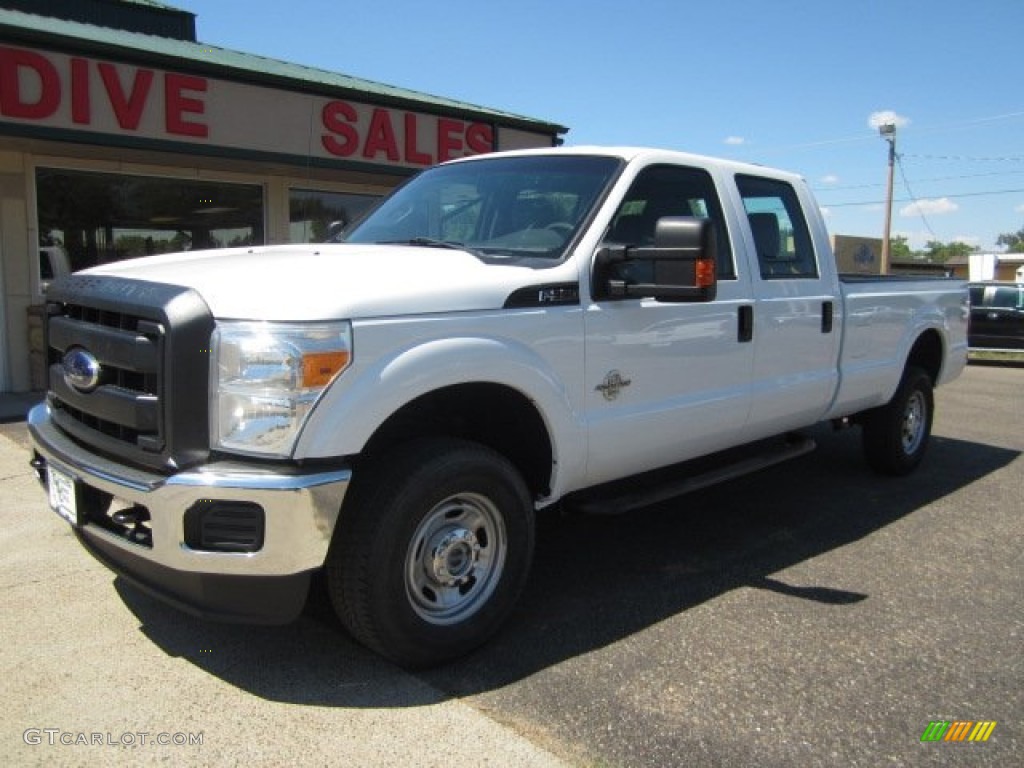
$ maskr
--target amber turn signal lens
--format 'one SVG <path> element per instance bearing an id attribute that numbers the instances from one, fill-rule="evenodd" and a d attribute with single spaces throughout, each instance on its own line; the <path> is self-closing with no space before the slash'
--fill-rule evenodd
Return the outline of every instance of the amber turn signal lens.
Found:
<path id="1" fill-rule="evenodd" d="M 326 386 L 334 376 L 348 365 L 349 359 L 348 353 L 344 351 L 332 351 L 328 352 L 315 352 L 303 354 L 303 388 L 314 388 Z"/>
<path id="2" fill-rule="evenodd" d="M 701 288 L 714 286 L 716 281 L 715 266 L 715 261 L 711 259 L 698 259 L 696 262 L 696 287 Z"/>

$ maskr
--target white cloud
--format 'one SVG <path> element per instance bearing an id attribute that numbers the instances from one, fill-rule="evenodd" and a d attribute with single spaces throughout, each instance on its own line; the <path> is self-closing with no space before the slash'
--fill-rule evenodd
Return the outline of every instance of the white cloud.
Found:
<path id="1" fill-rule="evenodd" d="M 728 145 L 732 145 L 736 146 L 745 144 L 746 142 L 745 138 L 737 136 L 728 136 L 723 142 Z"/>
<path id="2" fill-rule="evenodd" d="M 820 207 L 819 209 L 821 214 L 823 218 L 831 218 L 833 215 L 833 211 L 826 207 Z"/>
<path id="3" fill-rule="evenodd" d="M 1015 212 L 1024 214 L 1024 204 L 1023 204 L 1016 206 L 1014 209 Z"/>
<path id="4" fill-rule="evenodd" d="M 905 217 L 911 217 L 921 215 L 941 215 L 951 213 L 959 210 L 959 206 L 948 198 L 933 199 L 935 200 L 923 199 L 915 202 L 900 209 L 899 215 Z"/>
<path id="5" fill-rule="evenodd" d="M 891 110 L 874 111 L 868 118 L 868 123 L 869 127 L 876 129 L 884 125 L 890 124 L 894 125 L 898 128 L 904 127 L 910 124 L 910 119 L 904 116 L 899 115 Z"/>
<path id="6" fill-rule="evenodd" d="M 827 174 L 820 179 L 821 183 L 826 184 L 833 185 L 839 183 L 840 179 L 837 175 L 833 174 Z"/>

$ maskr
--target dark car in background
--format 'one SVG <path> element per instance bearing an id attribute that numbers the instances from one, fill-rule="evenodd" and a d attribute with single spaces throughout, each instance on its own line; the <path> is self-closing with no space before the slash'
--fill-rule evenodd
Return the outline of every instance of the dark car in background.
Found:
<path id="1" fill-rule="evenodd" d="M 974 349 L 1024 349 L 1024 283 L 994 283 L 973 283 L 969 284 L 970 316 L 968 331 L 968 345 Z"/>

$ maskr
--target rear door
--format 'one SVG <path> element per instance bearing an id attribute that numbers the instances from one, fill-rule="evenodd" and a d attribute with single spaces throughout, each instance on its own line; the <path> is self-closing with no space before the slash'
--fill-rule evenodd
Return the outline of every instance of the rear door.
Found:
<path id="1" fill-rule="evenodd" d="M 823 270 L 810 231 L 797 189 L 785 180 L 741 174 L 736 176 L 736 184 L 747 219 L 746 234 L 756 259 L 750 259 L 753 273 L 754 350 L 751 407 L 746 436 L 755 439 L 813 423 L 824 415 L 838 384 L 839 318 L 834 271 L 829 264 Z"/>

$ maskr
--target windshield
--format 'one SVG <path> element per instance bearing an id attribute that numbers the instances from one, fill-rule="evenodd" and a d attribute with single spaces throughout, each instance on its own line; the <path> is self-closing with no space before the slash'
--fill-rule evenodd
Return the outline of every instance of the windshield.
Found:
<path id="1" fill-rule="evenodd" d="M 396 191 L 341 239 L 351 243 L 405 243 L 424 246 L 464 248 L 483 256 L 560 258 L 621 164 L 617 158 L 586 156 L 515 156 L 478 160 L 435 167 L 421 174 Z"/>

